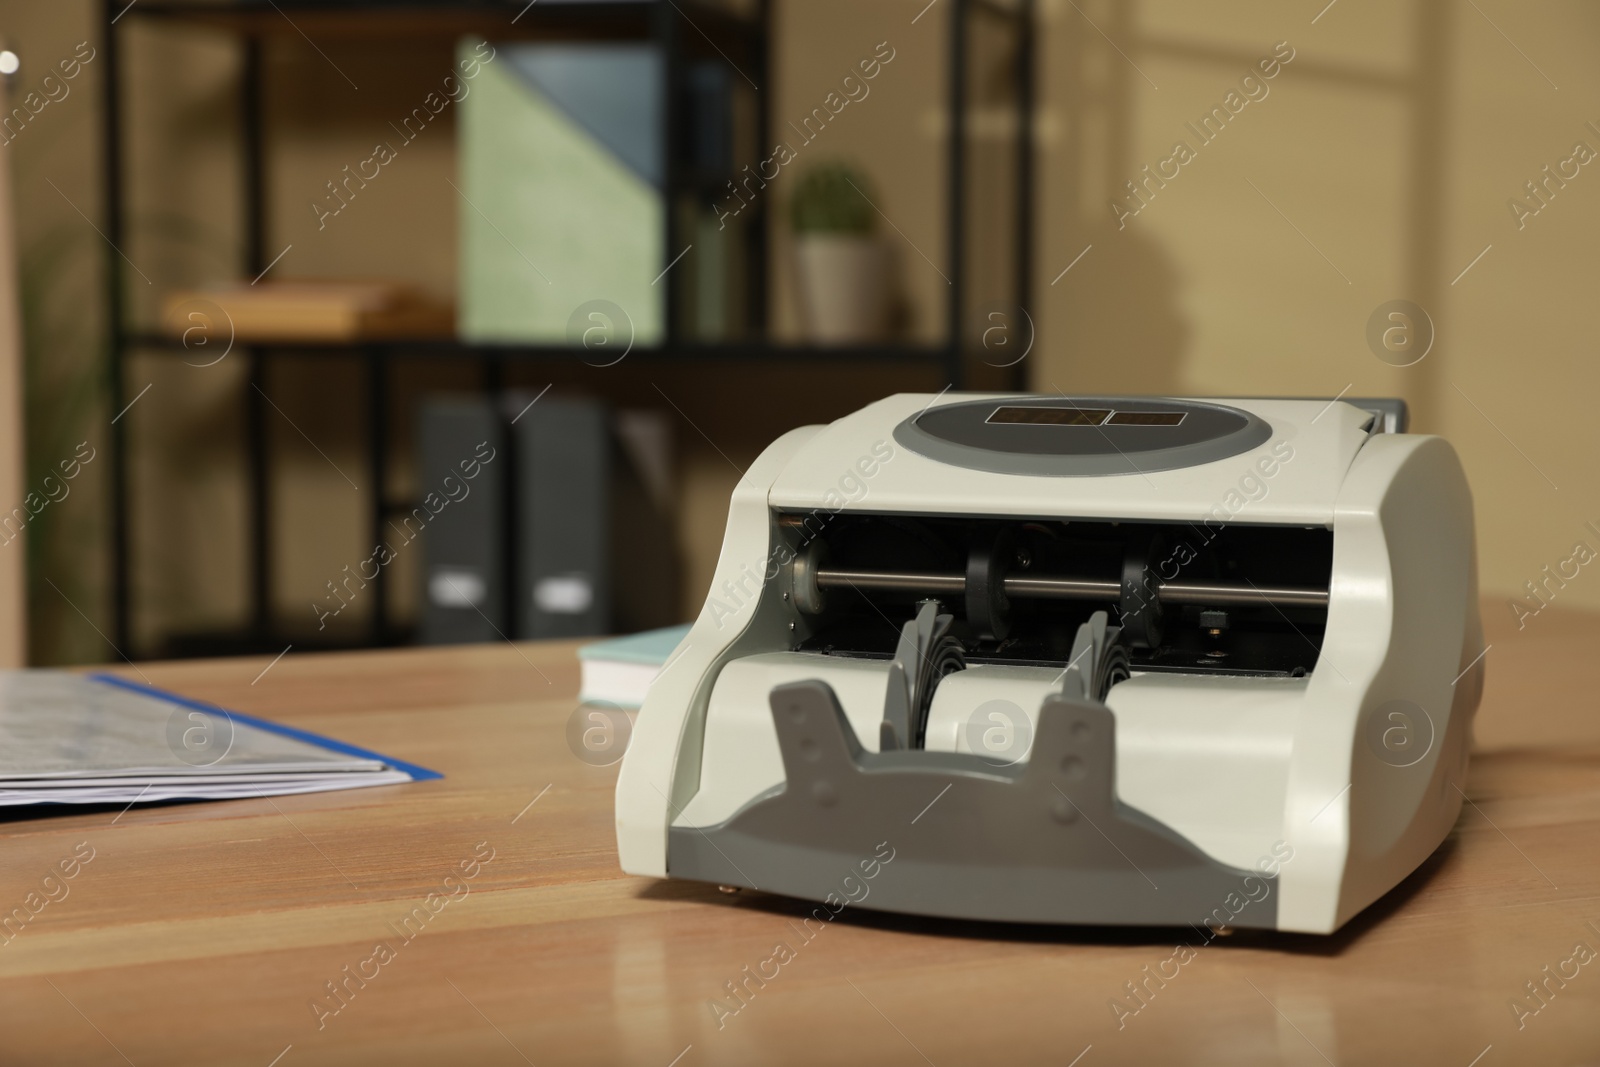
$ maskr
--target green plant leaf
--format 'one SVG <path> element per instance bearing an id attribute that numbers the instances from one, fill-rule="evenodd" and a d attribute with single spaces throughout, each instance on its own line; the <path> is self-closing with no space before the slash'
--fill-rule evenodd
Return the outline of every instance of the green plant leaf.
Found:
<path id="1" fill-rule="evenodd" d="M 871 183 L 861 171 L 842 161 L 817 165 L 802 176 L 790 200 L 791 223 L 796 233 L 825 233 L 867 235 L 873 231 L 876 220 Z"/>

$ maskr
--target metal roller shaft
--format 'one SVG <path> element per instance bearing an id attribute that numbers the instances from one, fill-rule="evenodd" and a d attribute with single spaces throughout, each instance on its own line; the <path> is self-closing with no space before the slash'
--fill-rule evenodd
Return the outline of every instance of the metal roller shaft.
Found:
<path id="1" fill-rule="evenodd" d="M 1328 590 L 1305 587 L 1237 585 L 1186 581 L 1157 583 L 1156 589 L 1160 599 L 1173 604 L 1199 604 L 1223 606 L 1250 606 L 1265 603 L 1277 606 L 1327 606 Z M 848 588 L 961 595 L 965 590 L 966 576 L 954 573 L 906 572 L 820 568 L 815 579 L 820 588 Z M 1009 597 L 1078 600 L 1118 600 L 1123 595 L 1119 581 L 1060 577 L 1015 575 L 1003 578 L 1003 589 Z"/>

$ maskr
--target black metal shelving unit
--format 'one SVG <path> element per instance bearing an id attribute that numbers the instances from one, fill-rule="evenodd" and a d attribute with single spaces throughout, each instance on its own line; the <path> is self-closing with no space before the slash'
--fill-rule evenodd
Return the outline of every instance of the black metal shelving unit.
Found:
<path id="1" fill-rule="evenodd" d="M 243 178 L 243 273 L 254 278 L 268 268 L 263 43 L 267 37 L 357 33 L 370 38 L 482 36 L 499 40 L 652 40 L 663 54 L 666 144 L 681 145 L 686 126 L 684 76 L 690 58 L 727 61 L 761 85 L 770 83 L 773 0 L 752 0 L 745 14 L 702 0 L 618 0 L 527 3 L 523 0 L 138 0 L 102 0 L 104 214 L 109 245 L 122 249 L 127 239 L 125 129 L 120 35 L 132 21 L 207 26 L 238 37 L 242 53 L 238 98 Z M 936 370 L 950 387 L 961 388 L 972 349 L 966 239 L 973 217 L 967 178 L 973 149 L 968 137 L 970 38 L 981 25 L 1000 26 L 1014 36 L 1009 88 L 1017 117 L 1014 156 L 1012 297 L 1017 308 L 1027 308 L 1031 286 L 1032 122 L 1035 90 L 1032 0 L 945 0 L 943 14 L 950 22 L 946 104 L 950 119 L 946 164 L 950 296 L 946 314 L 947 336 L 940 344 L 894 343 L 839 347 L 753 342 L 705 342 L 685 338 L 681 320 L 683 275 L 665 273 L 666 339 L 658 346 L 634 349 L 629 359 L 657 364 L 735 360 L 759 364 L 898 364 Z M 580 347 L 425 339 L 382 339 L 348 343 L 251 343 L 236 347 L 248 365 L 245 427 L 249 491 L 250 622 L 248 635 L 228 650 L 276 650 L 282 643 L 271 614 L 272 575 L 266 375 L 272 357 L 314 351 L 343 353 L 361 360 L 367 421 L 368 519 L 373 540 L 381 542 L 386 521 L 406 504 L 388 499 L 390 366 L 396 359 L 475 359 L 485 391 L 501 392 L 509 365 L 527 362 L 578 362 L 591 354 Z M 127 422 L 112 424 L 112 636 L 119 649 L 134 654 Z M 125 363 L 132 353 L 182 354 L 180 341 L 127 323 L 124 262 L 111 250 L 107 261 L 111 398 L 115 411 L 125 405 Z M 767 337 L 769 210 L 763 199 L 748 230 L 746 319 L 752 336 Z M 665 249 L 682 248 L 678 196 L 706 195 L 669 146 L 665 185 Z M 389 626 L 387 572 L 382 570 L 372 584 L 372 621 L 361 647 L 394 643 L 398 633 Z M 756 146 L 770 145 L 771 116 L 764 96 L 754 118 Z M 1007 370 L 1010 388 L 1022 387 L 1021 367 Z"/>

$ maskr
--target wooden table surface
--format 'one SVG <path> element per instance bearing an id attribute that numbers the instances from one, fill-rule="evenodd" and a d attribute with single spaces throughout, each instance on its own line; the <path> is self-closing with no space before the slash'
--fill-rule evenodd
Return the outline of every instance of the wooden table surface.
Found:
<path id="1" fill-rule="evenodd" d="M 565 741 L 578 675 L 570 643 L 285 657 L 259 678 L 266 659 L 124 666 L 120 673 L 437 768 L 444 780 L 309 796 L 16 817 L 0 820 L 0 912 L 12 910 L 74 853 L 93 857 L 0 952 L 0 1064 L 485 1064 L 873 1064 L 1104 1063 L 1573 1064 L 1600 1061 L 1600 796 L 1600 616 L 1547 609 L 1518 632 L 1504 603 L 1487 603 L 1489 681 L 1464 811 L 1448 843 L 1404 884 L 1332 938 L 1244 931 L 1201 947 L 1137 1014 L 1118 1020 L 1109 1003 L 1169 956 L 1185 931 L 1020 928 L 906 919 L 847 908 L 808 943 L 795 930 L 807 907 L 782 898 L 624 876 L 617 867 L 611 818 L 616 768 L 587 766 Z M 711 1005 L 782 941 L 794 956 L 721 1025 Z M 332 1014 L 326 986 L 348 968 L 372 975 Z M 407 942 L 394 932 L 432 892 L 441 894 Z M 443 881 L 487 855 L 471 881 Z"/>

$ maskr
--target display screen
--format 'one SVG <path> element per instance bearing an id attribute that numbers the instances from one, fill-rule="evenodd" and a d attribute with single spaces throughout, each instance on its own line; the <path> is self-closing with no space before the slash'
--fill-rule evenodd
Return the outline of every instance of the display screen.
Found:
<path id="1" fill-rule="evenodd" d="M 1084 409 L 1061 407 L 1038 407 L 1004 406 L 996 409 L 986 421 L 990 423 L 1077 426 L 1100 426 L 1113 412 L 1109 409 Z"/>
<path id="2" fill-rule="evenodd" d="M 1183 422 L 1186 412 L 1118 411 L 1114 413 L 1108 422 L 1112 425 L 1164 426 L 1177 426 Z"/>
<path id="3" fill-rule="evenodd" d="M 1188 413 L 1177 411 L 1128 411 L 1094 408 L 1002 406 L 996 409 L 986 421 L 990 423 L 1021 425 L 1089 426 L 1094 427 L 1105 425 L 1139 426 L 1179 426 Z"/>

